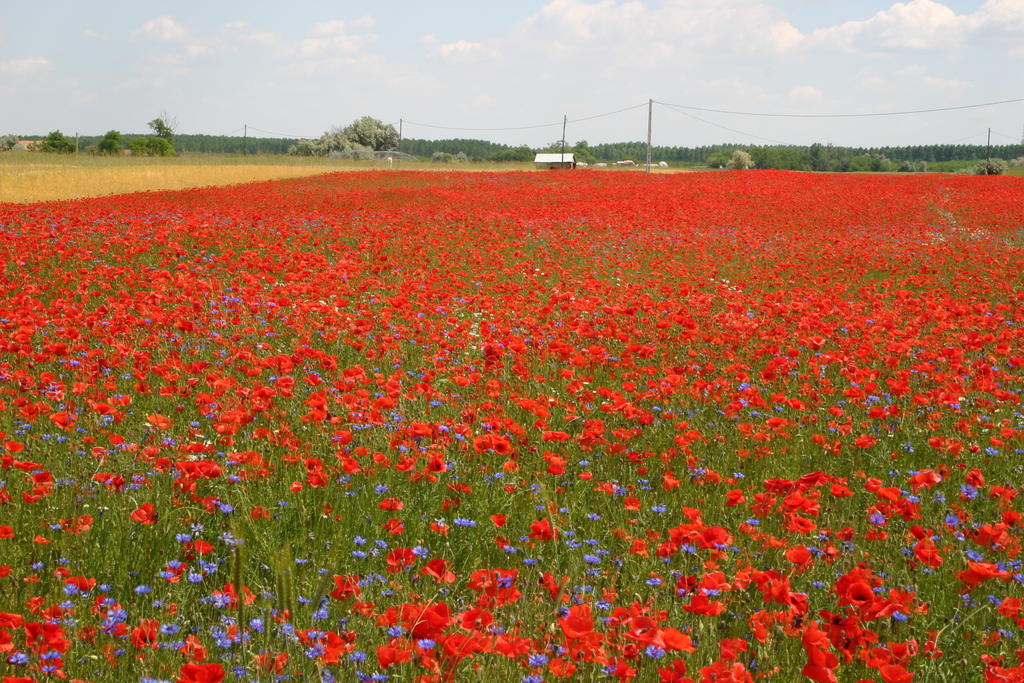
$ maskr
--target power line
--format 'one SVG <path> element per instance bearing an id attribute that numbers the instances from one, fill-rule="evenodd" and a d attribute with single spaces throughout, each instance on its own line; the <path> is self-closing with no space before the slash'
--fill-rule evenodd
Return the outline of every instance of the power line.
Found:
<path id="1" fill-rule="evenodd" d="M 986 132 L 979 132 L 974 134 L 966 136 L 962 138 L 946 143 L 935 143 L 938 144 L 957 144 L 961 142 L 986 135 Z"/>
<path id="2" fill-rule="evenodd" d="M 549 123 L 517 126 L 495 127 L 470 127 L 448 126 L 415 122 L 403 118 L 404 123 L 427 128 L 462 131 L 493 132 L 527 130 L 561 126 L 565 123 L 577 123 L 613 115 L 647 106 L 647 102 L 611 111 L 575 119 L 571 119 Z"/>
<path id="3" fill-rule="evenodd" d="M 639 104 L 608 112 L 580 118 L 576 119 L 569 119 L 567 123 L 576 123 L 601 118 L 641 108 L 648 106 L 648 103 L 641 103 Z"/>
<path id="4" fill-rule="evenodd" d="M 740 111 L 674 104 L 656 101 L 659 104 L 676 108 L 697 111 L 726 114 L 761 117 L 792 118 L 847 118 L 892 116 L 964 110 L 1014 103 L 1024 102 L 1024 97 L 1004 100 L 966 105 L 897 111 L 825 114 L 775 113 Z"/>
<path id="5" fill-rule="evenodd" d="M 741 135 L 781 145 L 792 145 L 790 143 L 760 136 L 747 132 L 721 125 L 681 110 L 674 105 L 669 105 L 662 103 L 658 103 L 671 108 L 674 112 L 709 125 Z"/>
<path id="6" fill-rule="evenodd" d="M 1019 140 L 1018 136 L 1012 136 L 998 131 L 992 130 L 993 134 L 998 135 L 998 136 L 1012 140 Z"/>
<path id="7" fill-rule="evenodd" d="M 290 135 L 277 132 L 260 129 L 250 126 L 249 125 L 249 129 L 256 131 L 261 132 L 268 134 L 277 136 L 281 138 L 296 139 L 311 139 L 319 136 L 310 136 Z"/>
<path id="8" fill-rule="evenodd" d="M 507 127 L 489 127 L 485 128 L 475 127 L 446 126 L 416 122 L 403 119 L 405 124 L 434 129 L 462 131 L 488 132 L 511 131 L 545 128 L 559 126 L 563 125 L 563 121 L 541 124 Z"/>

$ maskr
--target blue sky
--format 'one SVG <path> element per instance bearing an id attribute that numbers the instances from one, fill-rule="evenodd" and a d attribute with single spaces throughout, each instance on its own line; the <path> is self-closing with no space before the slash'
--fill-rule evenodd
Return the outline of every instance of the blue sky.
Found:
<path id="1" fill-rule="evenodd" d="M 367 114 L 391 123 L 403 118 L 405 137 L 478 137 L 513 144 L 542 144 L 561 137 L 561 126 L 480 131 L 471 128 L 511 128 L 585 118 L 657 100 L 681 105 L 752 112 L 822 114 L 908 110 L 1024 98 L 1024 0 L 911 0 L 904 2 L 817 0 L 564 0 L 500 2 L 261 2 L 226 0 L 127 3 L 38 0 L 33 3 L 6 1 L 0 32 L 0 133 L 42 134 L 58 128 L 66 133 L 141 132 L 149 120 L 163 111 L 177 119 L 179 132 L 225 134 L 249 125 L 253 136 L 270 132 L 309 137 Z M 1024 102 L 988 108 L 884 118 L 826 119 L 755 117 L 654 107 L 655 144 L 698 145 L 719 142 L 828 142 L 851 145 L 982 143 L 990 126 L 994 143 L 1019 143 L 1024 123 Z M 644 139 L 647 130 L 645 106 L 617 114 L 570 123 L 567 139 L 600 142 Z"/>

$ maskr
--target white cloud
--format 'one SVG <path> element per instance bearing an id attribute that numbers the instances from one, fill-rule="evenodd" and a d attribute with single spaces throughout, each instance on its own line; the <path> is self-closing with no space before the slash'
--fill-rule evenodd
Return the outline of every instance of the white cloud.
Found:
<path id="1" fill-rule="evenodd" d="M 345 25 L 345 21 L 336 19 L 316 24 L 310 32 L 312 36 L 332 36 L 339 35 L 344 33 Z"/>
<path id="2" fill-rule="evenodd" d="M 973 16 L 974 20 L 979 28 L 987 27 L 998 28 L 1003 31 L 1010 32 L 1024 31 L 1024 0 L 987 0 Z"/>
<path id="3" fill-rule="evenodd" d="M 246 36 L 245 40 L 251 43 L 264 46 L 273 46 L 278 45 L 281 41 L 280 37 L 271 32 L 255 32 Z"/>
<path id="4" fill-rule="evenodd" d="M 785 19 L 780 12 L 763 0 L 666 0 L 660 7 L 652 7 L 636 1 L 599 0 L 595 3 L 584 0 L 553 0 L 527 20 L 524 36 L 528 41 L 564 54 L 583 49 L 598 49 L 611 60 L 624 55 L 638 64 L 658 61 L 641 55 L 655 45 L 668 46 L 662 56 L 694 55 L 702 54 L 711 58 L 736 54 L 765 53 L 785 53 L 797 48 L 804 40 L 803 34 Z"/>
<path id="5" fill-rule="evenodd" d="M 794 100 L 805 103 L 816 102 L 821 102 L 824 98 L 823 93 L 816 87 L 808 85 L 804 85 L 791 88 L 788 93 L 789 97 Z"/>
<path id="6" fill-rule="evenodd" d="M 162 15 L 144 23 L 130 35 L 134 40 L 151 40 L 169 43 L 183 42 L 187 35 L 185 28 L 174 20 L 170 15 Z"/>
<path id="7" fill-rule="evenodd" d="M 246 43 L 266 47 L 272 47 L 281 44 L 281 38 L 275 33 L 268 31 L 261 31 L 253 30 L 250 24 L 243 20 L 229 22 L 224 24 L 221 29 L 222 33 L 228 34 L 230 40 L 240 43 Z"/>
<path id="8" fill-rule="evenodd" d="M 88 38 L 96 40 L 105 40 L 107 36 L 94 30 L 88 28 L 83 30 L 82 35 Z"/>
<path id="9" fill-rule="evenodd" d="M 916 78 L 920 78 L 924 76 L 927 70 L 922 66 L 918 64 L 911 64 L 895 71 L 894 75 L 902 77 Z"/>
<path id="10" fill-rule="evenodd" d="M 461 40 L 451 43 L 441 44 L 437 50 L 444 56 L 449 56 L 453 54 L 464 53 L 468 51 L 479 51 L 484 47 L 482 43 Z"/>
<path id="11" fill-rule="evenodd" d="M 874 73 L 870 68 L 861 73 L 857 81 L 860 86 L 877 90 L 883 90 L 891 92 L 910 93 L 940 91 L 947 93 L 954 91 L 963 91 L 975 86 L 972 82 L 956 78 L 950 78 L 931 74 L 927 68 L 917 63 L 912 63 L 898 69 L 881 74 Z"/>
<path id="12" fill-rule="evenodd" d="M 15 75 L 32 74 L 47 71 L 52 68 L 52 64 L 45 57 L 29 57 L 4 61 L 0 61 L 0 74 L 11 74 Z"/>
<path id="13" fill-rule="evenodd" d="M 499 51 L 494 47 L 480 42 L 473 42 L 465 40 L 460 40 L 450 43 L 436 44 L 436 54 L 447 61 L 462 61 L 496 57 L 500 55 Z"/>
<path id="14" fill-rule="evenodd" d="M 948 79 L 931 76 L 926 76 L 921 82 L 928 87 L 944 91 L 955 90 L 964 90 L 973 87 L 973 83 L 964 80 L 956 79 Z"/>
<path id="15" fill-rule="evenodd" d="M 340 56 L 350 58 L 363 53 L 366 46 L 378 38 L 377 34 L 351 32 L 347 23 L 339 18 L 315 24 L 311 30 L 309 36 L 299 42 L 297 46 L 283 49 L 281 55 L 287 57 L 296 54 L 303 58 L 313 58 L 328 59 Z"/>
<path id="16" fill-rule="evenodd" d="M 1010 34 L 1024 30 L 1024 0 L 988 0 L 974 13 L 958 14 L 948 6 L 934 0 L 911 0 L 907 2 L 898 2 L 866 19 L 850 21 L 816 30 L 812 33 L 811 42 L 816 45 L 836 47 L 849 51 L 876 48 L 921 50 L 956 48 L 977 34 L 994 32 Z"/>
<path id="17" fill-rule="evenodd" d="M 184 46 L 184 52 L 185 56 L 190 59 L 196 59 L 211 56 L 217 51 L 210 45 L 198 43 L 195 43 Z"/>

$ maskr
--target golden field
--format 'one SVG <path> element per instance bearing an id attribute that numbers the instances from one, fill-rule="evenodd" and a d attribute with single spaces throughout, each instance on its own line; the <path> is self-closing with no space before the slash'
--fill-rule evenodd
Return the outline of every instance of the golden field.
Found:
<path id="1" fill-rule="evenodd" d="M 109 195 L 151 190 L 171 190 L 216 185 L 223 185 L 313 175 L 351 168 L 353 163 L 279 156 L 225 157 L 123 158 L 98 157 L 85 155 L 69 156 L 33 153 L 0 153 L 0 202 L 22 203 Z"/>
<path id="2" fill-rule="evenodd" d="M 538 171 L 531 162 L 486 162 L 440 163 L 396 160 L 391 166 L 381 161 L 357 161 L 275 155 L 247 156 L 184 156 L 169 158 L 104 157 L 88 155 L 60 155 L 40 153 L 0 152 L 0 202 L 21 203 L 81 198 L 155 190 L 170 190 L 234 184 L 356 170 L 511 171 Z M 624 168 L 612 166 L 588 170 L 628 172 L 643 172 L 643 166 Z M 707 169 L 689 168 L 652 168 L 653 173 L 673 173 Z"/>
<path id="3" fill-rule="evenodd" d="M 532 164 L 480 164 L 476 163 L 440 164 L 425 162 L 396 162 L 391 166 L 379 161 L 351 161 L 277 155 L 255 156 L 187 156 L 168 158 L 98 157 L 83 154 L 70 156 L 38 153 L 0 152 L 0 202 L 22 203 L 91 197 L 154 190 L 171 190 L 305 176 L 342 171 L 403 169 L 412 170 L 533 170 Z"/>

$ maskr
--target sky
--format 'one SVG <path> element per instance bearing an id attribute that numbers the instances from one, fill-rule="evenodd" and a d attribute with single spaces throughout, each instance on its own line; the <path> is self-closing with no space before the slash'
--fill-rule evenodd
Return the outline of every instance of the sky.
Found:
<path id="1" fill-rule="evenodd" d="M 176 122 L 179 133 L 240 134 L 245 124 L 253 137 L 313 137 L 365 115 L 402 126 L 406 138 L 480 138 L 508 144 L 542 145 L 561 138 L 563 117 L 568 117 L 566 140 L 596 143 L 646 139 L 649 100 L 653 99 L 652 140 L 655 145 L 814 143 L 859 146 L 956 143 L 984 144 L 990 127 L 993 144 L 1018 144 L 1024 134 L 1024 102 L 914 115 L 814 118 L 805 115 L 891 112 L 948 107 L 1024 98 L 1024 0 L 912 0 L 897 3 L 871 0 L 441 0 L 428 3 L 395 0 L 258 2 L 233 0 L 122 3 L 108 0 L 0 0 L 0 134 L 144 132 L 148 121 L 164 112 Z M 792 116 L 754 116 L 700 109 Z"/>

